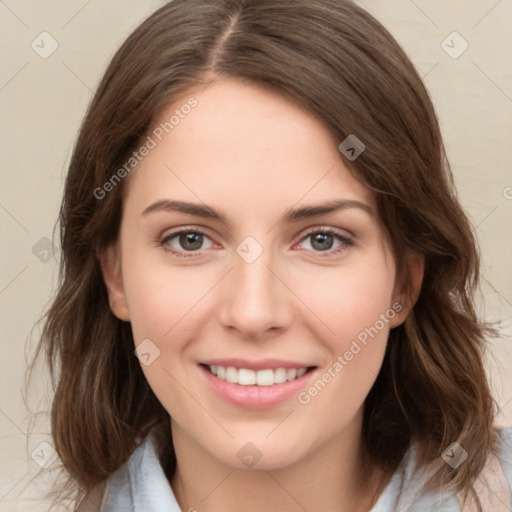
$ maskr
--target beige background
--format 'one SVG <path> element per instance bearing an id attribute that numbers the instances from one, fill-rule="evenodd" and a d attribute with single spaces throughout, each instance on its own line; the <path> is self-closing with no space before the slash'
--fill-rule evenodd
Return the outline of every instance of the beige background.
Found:
<path id="1" fill-rule="evenodd" d="M 0 224 L 1 259 L 0 282 L 1 353 L 0 362 L 0 511 L 48 510 L 41 500 L 25 501 L 39 493 L 39 486 L 28 481 L 41 465 L 52 459 L 52 446 L 44 413 L 29 432 L 28 413 L 21 398 L 26 358 L 37 338 L 38 327 L 32 332 L 32 345 L 25 345 L 30 331 L 48 301 L 56 281 L 59 253 L 47 253 L 59 207 L 64 176 L 78 128 L 96 85 L 114 51 L 140 20 L 163 3 L 155 0 L 86 0 L 31 2 L 27 0 L 0 0 L 0 49 L 3 59 L 0 74 L 1 151 Z M 488 366 L 501 408 L 500 421 L 512 424 L 512 261 L 512 179 L 512 5 L 511 0 L 387 0 L 360 0 L 360 4 L 374 14 L 402 44 L 424 78 L 436 106 L 462 202 L 470 216 L 481 244 L 483 258 L 482 313 L 490 319 L 503 321 L 504 337 L 493 342 Z M 49 400 L 42 369 L 30 405 L 43 411 Z M 31 46 L 33 40 L 35 49 L 43 54 L 58 44 L 56 51 L 44 60 Z M 51 36 L 39 36 L 45 30 Z"/>

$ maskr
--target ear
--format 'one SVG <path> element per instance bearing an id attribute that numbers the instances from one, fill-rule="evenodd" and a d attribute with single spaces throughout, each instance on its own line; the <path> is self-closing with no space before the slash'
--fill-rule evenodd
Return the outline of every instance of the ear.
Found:
<path id="1" fill-rule="evenodd" d="M 424 275 L 425 261 L 424 256 L 416 252 L 409 252 L 406 257 L 406 270 L 405 277 L 395 291 L 395 296 L 393 300 L 393 308 L 397 313 L 394 318 L 390 320 L 390 327 L 393 328 L 403 323 L 411 311 L 418 298 L 420 293 Z"/>
<path id="2" fill-rule="evenodd" d="M 121 259 L 120 248 L 117 242 L 101 250 L 98 255 L 99 260 L 104 281 L 108 292 L 110 309 L 115 316 L 121 320 L 126 321 L 130 320 L 129 312 L 123 284 L 121 268 Z"/>

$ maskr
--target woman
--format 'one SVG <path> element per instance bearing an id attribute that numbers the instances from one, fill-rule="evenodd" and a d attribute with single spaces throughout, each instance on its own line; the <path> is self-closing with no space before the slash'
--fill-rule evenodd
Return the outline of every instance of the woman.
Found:
<path id="1" fill-rule="evenodd" d="M 495 407 L 481 362 L 486 336 L 493 332 L 474 314 L 473 291 L 478 283 L 478 255 L 470 225 L 456 198 L 435 112 L 428 94 L 412 64 L 386 29 L 366 12 L 348 0 L 293 1 L 177 0 L 167 3 L 134 31 L 112 60 L 84 120 L 69 169 L 61 212 L 63 268 L 59 291 L 49 311 L 40 346 L 47 354 L 56 385 L 52 414 L 53 437 L 66 475 L 82 489 L 80 510 L 207 510 L 320 510 L 383 511 L 406 510 L 459 510 L 463 507 L 509 507 L 511 429 L 493 430 Z"/>

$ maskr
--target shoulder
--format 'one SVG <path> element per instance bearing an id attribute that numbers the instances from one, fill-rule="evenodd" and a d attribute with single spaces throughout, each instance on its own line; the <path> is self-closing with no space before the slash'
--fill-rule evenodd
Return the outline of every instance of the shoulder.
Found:
<path id="1" fill-rule="evenodd" d="M 509 482 L 512 481 L 512 425 L 507 427 L 497 428 L 496 431 L 496 449 L 497 455 L 501 462 L 506 473 Z"/>
<path id="2" fill-rule="evenodd" d="M 512 427 L 503 427 L 495 429 L 495 442 L 492 453 L 489 454 L 485 465 L 475 482 L 475 492 L 481 502 L 483 511 L 502 512 L 509 512 L 512 508 Z M 464 505 L 463 512 L 471 512 L 477 509 L 474 502 Z"/>
<path id="3" fill-rule="evenodd" d="M 120 510 L 132 510 L 138 512 L 147 510 L 179 512 L 179 507 L 157 457 L 153 436 L 150 434 L 133 453 L 129 460 L 83 501 L 78 512 L 114 512 Z M 422 473 L 416 466 L 417 448 L 413 445 L 407 453 L 399 467 L 371 512 L 423 512 L 427 510 L 435 510 L 439 512 L 476 512 L 478 509 L 474 503 L 461 504 L 458 496 L 440 491 L 436 493 L 424 493 L 422 483 L 429 477 L 428 472 Z M 489 455 L 485 466 L 475 482 L 475 490 L 482 504 L 482 512 L 510 512 L 512 503 L 512 427 L 497 428 L 494 450 Z"/>
<path id="4" fill-rule="evenodd" d="M 417 467 L 417 447 L 412 445 L 386 488 L 371 512 L 423 512 L 427 510 L 436 510 L 436 512 L 475 512 L 479 510 L 474 501 L 463 504 L 460 495 L 440 490 L 436 492 L 425 492 L 424 484 L 432 474 L 427 469 Z M 495 430 L 496 435 L 494 448 L 488 457 L 484 468 L 476 479 L 474 486 L 476 494 L 481 502 L 483 512 L 510 512 L 512 508 L 512 427 L 504 427 Z"/>
<path id="5" fill-rule="evenodd" d="M 131 455 L 127 462 L 111 475 L 100 490 L 101 496 L 96 495 L 96 507 L 93 512 L 116 512 L 123 510 L 137 512 L 145 512 L 149 510 L 156 512 L 181 512 L 161 465 L 156 452 L 154 433 L 150 432 L 147 436 Z M 79 508 L 77 512 L 89 512 L 88 508 Z M 90 500 L 86 500 L 80 505 L 89 506 Z"/>

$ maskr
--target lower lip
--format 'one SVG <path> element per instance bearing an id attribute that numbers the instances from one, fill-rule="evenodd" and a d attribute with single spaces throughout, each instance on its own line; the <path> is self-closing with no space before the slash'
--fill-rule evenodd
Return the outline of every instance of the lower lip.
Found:
<path id="1" fill-rule="evenodd" d="M 311 377 L 315 370 L 310 370 L 300 377 L 284 383 L 276 384 L 269 386 L 247 385 L 241 385 L 228 382 L 215 376 L 204 367 L 200 365 L 199 367 L 206 379 L 210 387 L 223 399 L 237 406 L 249 409 L 263 409 L 273 407 L 287 400 L 293 396 L 298 394 L 300 390 Z"/>

